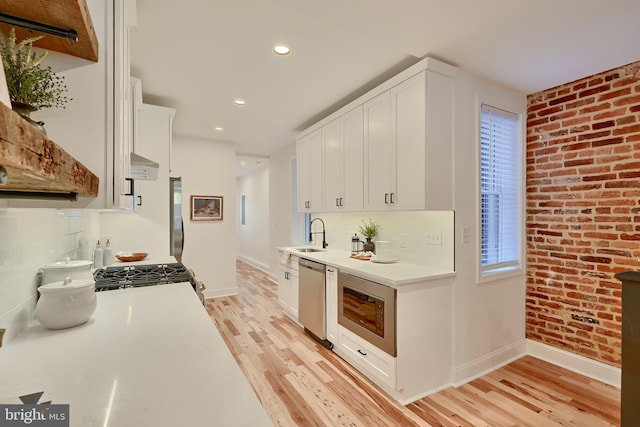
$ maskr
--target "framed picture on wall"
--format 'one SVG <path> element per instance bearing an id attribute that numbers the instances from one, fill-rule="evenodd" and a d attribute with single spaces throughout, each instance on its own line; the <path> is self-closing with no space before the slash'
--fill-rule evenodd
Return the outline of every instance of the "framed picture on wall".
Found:
<path id="1" fill-rule="evenodd" d="M 219 221 L 223 220 L 223 196 L 205 196 L 191 195 L 190 212 L 190 219 L 193 221 Z"/>

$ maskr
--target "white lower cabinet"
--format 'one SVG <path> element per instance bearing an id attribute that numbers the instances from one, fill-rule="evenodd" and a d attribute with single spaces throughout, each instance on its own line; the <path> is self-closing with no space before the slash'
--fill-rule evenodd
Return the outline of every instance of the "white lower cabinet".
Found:
<path id="1" fill-rule="evenodd" d="M 401 285 L 397 288 L 396 301 L 396 341 L 397 353 L 396 357 L 392 356 L 336 322 L 334 332 L 337 336 L 337 342 L 329 339 L 334 345 L 333 350 L 346 361 L 403 405 L 407 404 L 452 385 L 452 370 L 453 348 L 452 334 L 453 324 L 452 310 L 453 278 L 440 278 L 412 284 Z M 327 268 L 327 335 L 331 334 L 331 320 L 334 315 L 330 299 L 338 300 L 332 289 L 338 290 L 337 282 L 333 285 L 331 275 Z M 337 319 L 337 306 L 334 313 Z"/>
<path id="2" fill-rule="evenodd" d="M 298 264 L 299 258 L 281 250 L 280 255 L 280 260 L 278 284 L 278 299 L 280 304 L 283 309 L 283 313 L 298 323 L 298 295 L 299 291 L 298 272 Z"/>
<path id="3" fill-rule="evenodd" d="M 339 325 L 337 329 L 338 337 L 338 345 L 334 350 L 343 358 L 375 382 L 388 387 L 394 391 L 396 388 L 396 358 L 392 356 L 361 338 L 345 328 Z"/>

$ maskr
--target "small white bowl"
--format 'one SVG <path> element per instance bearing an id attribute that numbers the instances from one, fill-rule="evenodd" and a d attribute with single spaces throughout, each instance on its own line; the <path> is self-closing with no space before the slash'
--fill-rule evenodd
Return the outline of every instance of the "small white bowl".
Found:
<path id="1" fill-rule="evenodd" d="M 51 283 L 39 287 L 40 297 L 36 305 L 35 315 L 39 322 L 44 326 L 50 329 L 62 329 L 69 328 L 80 325 L 87 322 L 95 311 L 97 305 L 97 301 L 95 293 L 95 282 L 92 280 L 67 278 L 63 281 Z"/>

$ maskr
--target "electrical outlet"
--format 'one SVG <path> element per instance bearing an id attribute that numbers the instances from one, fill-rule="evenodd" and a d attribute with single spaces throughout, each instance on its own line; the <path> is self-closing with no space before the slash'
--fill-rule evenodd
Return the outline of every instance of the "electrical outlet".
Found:
<path id="1" fill-rule="evenodd" d="M 431 230 L 427 231 L 425 244 L 430 245 L 441 245 L 442 243 L 442 231 L 441 229 L 439 230 Z"/>
<path id="2" fill-rule="evenodd" d="M 470 232 L 469 227 L 463 227 L 462 230 L 462 242 L 463 244 L 467 244 L 470 243 Z"/>

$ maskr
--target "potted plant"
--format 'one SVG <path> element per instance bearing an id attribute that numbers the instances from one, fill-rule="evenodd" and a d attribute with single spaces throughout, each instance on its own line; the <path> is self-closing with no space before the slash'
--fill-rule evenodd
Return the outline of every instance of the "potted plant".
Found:
<path id="1" fill-rule="evenodd" d="M 373 238 L 377 236 L 381 228 L 380 224 L 370 218 L 367 220 L 362 220 L 362 223 L 359 228 L 360 234 L 365 237 L 366 241 L 363 248 L 364 251 L 375 252 L 375 245 L 372 241 Z"/>
<path id="2" fill-rule="evenodd" d="M 14 110 L 33 123 L 37 123 L 30 119 L 30 113 L 39 109 L 55 107 L 63 108 L 70 99 L 66 97 L 67 88 L 64 82 L 64 77 L 56 75 L 49 66 L 42 66 L 41 63 L 47 55 L 47 51 L 40 53 L 33 51 L 33 43 L 45 36 L 38 36 L 27 38 L 17 43 L 15 32 L 15 28 L 11 27 L 8 37 L 0 32 L 0 55 L 2 59 L 9 95 Z"/>

